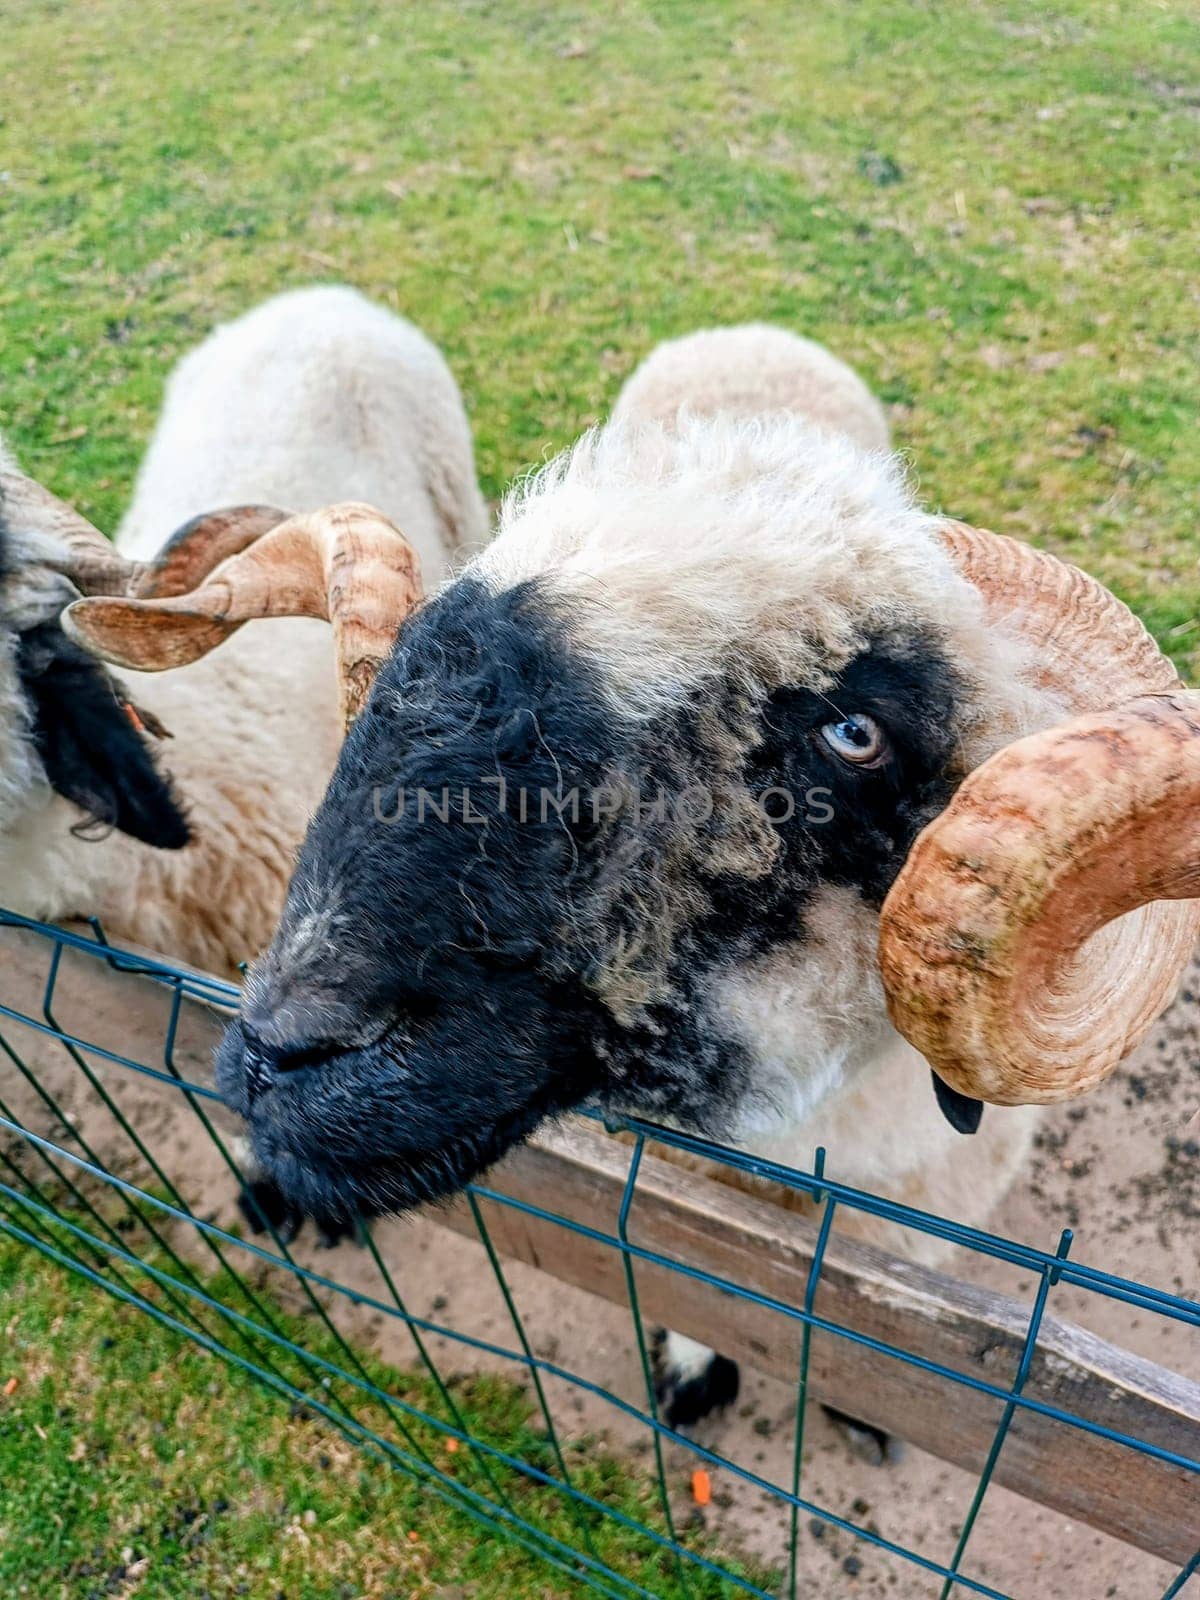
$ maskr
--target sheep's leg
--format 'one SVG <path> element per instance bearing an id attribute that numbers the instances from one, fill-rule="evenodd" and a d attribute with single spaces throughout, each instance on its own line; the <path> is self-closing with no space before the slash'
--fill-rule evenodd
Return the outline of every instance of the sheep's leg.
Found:
<path id="1" fill-rule="evenodd" d="M 304 1221 L 303 1214 L 289 1203 L 278 1188 L 270 1179 L 260 1177 L 247 1179 L 239 1191 L 237 1199 L 238 1209 L 253 1233 L 259 1235 L 270 1231 L 285 1245 L 290 1245 L 297 1236 Z"/>
<path id="2" fill-rule="evenodd" d="M 872 1425 L 827 1405 L 822 1405 L 822 1411 L 845 1441 L 852 1455 L 870 1466 L 883 1466 L 894 1452 L 894 1443 L 886 1432 Z"/>
<path id="3" fill-rule="evenodd" d="M 685 1335 L 660 1328 L 654 1333 L 652 1351 L 656 1396 L 661 1420 L 674 1428 L 687 1428 L 737 1400 L 740 1379 L 737 1364 Z M 821 1406 L 824 1413 L 843 1438 L 854 1457 L 870 1465 L 882 1466 L 894 1451 L 885 1431 L 828 1406 Z"/>
<path id="4" fill-rule="evenodd" d="M 739 1392 L 740 1376 L 736 1363 L 684 1335 L 660 1328 L 655 1331 L 652 1342 L 652 1355 L 656 1397 L 661 1420 L 673 1428 L 686 1428 L 734 1402 Z"/>

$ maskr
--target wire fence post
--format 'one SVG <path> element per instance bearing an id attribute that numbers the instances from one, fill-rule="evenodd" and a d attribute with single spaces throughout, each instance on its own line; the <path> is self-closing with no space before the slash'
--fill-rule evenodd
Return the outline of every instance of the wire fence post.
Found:
<path id="1" fill-rule="evenodd" d="M 468 1203 L 481 1241 L 519 1341 L 552 1449 L 564 1482 L 569 1490 L 573 1487 L 571 1478 L 531 1345 L 475 1193 L 468 1190 Z M 596 1552 L 590 1531 L 578 1503 L 568 1494 L 567 1501 L 587 1551 L 594 1557 Z"/>
<path id="2" fill-rule="evenodd" d="M 665 1523 L 670 1540 L 675 1547 L 675 1568 L 685 1600 L 691 1594 L 688 1580 L 678 1548 L 678 1540 L 665 1471 L 656 1386 L 642 1320 L 628 1235 L 628 1221 L 645 1146 L 645 1139 L 640 1133 L 636 1136 L 618 1219 L 618 1235 L 621 1245 L 630 1308 L 633 1321 L 647 1398 L 648 1409 L 653 1423 L 653 1441 L 659 1497 Z"/>
<path id="3" fill-rule="evenodd" d="M 826 1150 L 819 1146 L 814 1155 L 814 1175 L 819 1184 L 813 1190 L 813 1199 L 822 1209 L 820 1228 L 806 1285 L 804 1304 L 805 1317 L 801 1327 L 801 1354 L 795 1414 L 794 1441 L 791 1484 L 792 1500 L 789 1517 L 788 1564 L 788 1600 L 797 1600 L 798 1565 L 799 1503 L 808 1398 L 808 1386 L 813 1312 L 816 1294 L 836 1206 L 834 1199 L 819 1185 L 824 1174 Z"/>
<path id="4" fill-rule="evenodd" d="M 1001 1417 L 950 1564 L 950 1572 L 941 1592 L 940 1600 L 947 1600 L 955 1586 L 963 1558 L 1016 1410 L 1016 1401 L 1024 1387 L 1035 1352 L 1050 1290 L 1061 1278 L 1061 1269 L 1048 1264 L 1042 1272 L 1018 1368 L 1011 1387 L 1011 1397 L 1006 1404 Z M 1056 1250 L 1056 1259 L 1061 1262 L 1067 1260 L 1073 1241 L 1071 1229 L 1063 1229 Z"/>

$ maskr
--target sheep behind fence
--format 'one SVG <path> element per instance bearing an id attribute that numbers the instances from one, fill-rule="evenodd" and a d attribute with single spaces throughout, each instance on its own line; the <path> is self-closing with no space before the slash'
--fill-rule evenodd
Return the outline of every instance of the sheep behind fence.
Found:
<path id="1" fill-rule="evenodd" d="M 209 1048 L 237 993 L 221 981 L 106 946 L 99 931 L 62 931 L 3 914 L 0 935 L 5 975 L 0 993 L 0 1229 L 237 1364 L 362 1447 L 603 1595 L 655 1594 L 644 1568 L 595 1551 L 596 1518 L 619 1515 L 574 1483 L 577 1459 L 564 1418 L 604 1419 L 618 1444 L 650 1443 L 657 1513 L 625 1529 L 643 1557 L 665 1560 L 680 1594 L 803 1594 L 831 1549 L 857 1574 L 866 1557 L 905 1594 L 1050 1595 L 1044 1571 L 997 1577 L 988 1514 L 1015 1515 L 1011 1489 L 1044 1507 L 1127 1543 L 1140 1592 L 1179 1596 L 1200 1569 L 1200 1303 L 1075 1262 L 1069 1232 L 1048 1252 L 846 1188 L 821 1166 L 800 1174 L 639 1123 L 625 1127 L 633 1143 L 620 1145 L 586 1120 L 558 1126 L 506 1163 L 436 1222 L 436 1266 L 421 1263 L 413 1229 L 381 1228 L 325 1257 L 275 1236 L 260 1243 L 239 1236 L 232 1201 L 241 1177 L 225 1114 L 210 1084 Z M 649 1328 L 658 1320 L 707 1339 L 790 1391 L 794 1425 L 767 1468 L 718 1432 L 686 1439 L 660 1420 L 650 1374 Z M 847 1408 L 943 1461 L 950 1519 L 926 1529 L 829 1492 L 829 1466 L 813 1445 L 818 1401 Z M 471 1432 L 447 1375 L 466 1364 L 510 1372 L 529 1386 L 546 1436 L 547 1453 L 527 1460 Z M 782 1589 L 769 1588 L 690 1530 L 685 1486 L 694 1467 L 717 1474 L 735 1502 L 716 1530 L 730 1548 L 762 1507 L 756 1549 L 783 1554 Z M 967 1252 L 975 1283 L 956 1280 L 841 1236 L 839 1218 L 854 1212 L 926 1232 Z M 815 1224 L 660 1160 L 653 1147 L 664 1142 L 802 1191 L 820 1207 Z M 1163 1324 L 1172 1371 L 1059 1318 L 1063 1304 L 1085 1320 L 1092 1305 Z M 428 1310 L 430 1288 L 458 1271 L 488 1276 L 490 1320 Z M 428 1405 L 381 1385 L 366 1350 L 382 1344 L 425 1375 Z M 520 1496 L 531 1485 L 571 1509 L 575 1533 L 567 1541 Z M 534 1284 L 550 1274 L 559 1347 L 545 1341 Z M 588 1291 L 584 1316 L 573 1323 L 566 1284 Z M 288 1307 L 304 1313 L 310 1333 L 298 1340 Z M 451 1467 L 432 1440 L 461 1447 Z M 456 1247 L 445 1226 L 476 1241 Z M 857 1482 L 880 1483 L 858 1465 Z"/>

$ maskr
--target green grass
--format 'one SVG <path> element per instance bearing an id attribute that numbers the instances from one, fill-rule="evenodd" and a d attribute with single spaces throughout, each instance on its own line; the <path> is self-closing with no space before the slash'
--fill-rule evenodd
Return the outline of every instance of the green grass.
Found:
<path id="1" fill-rule="evenodd" d="M 1197 644 L 1196 522 L 1200 511 L 1200 320 L 1194 224 L 1200 193 L 1200 21 L 1187 1 L 1065 0 L 1058 5 L 972 0 L 952 8 L 906 0 L 572 5 L 281 3 L 277 0 L 6 1 L 0 79 L 0 418 L 31 466 L 106 524 L 120 512 L 171 362 L 213 325 L 270 292 L 305 281 L 346 279 L 409 313 L 444 346 L 468 396 L 489 492 L 605 412 L 627 372 L 657 339 L 708 323 L 765 316 L 819 336 L 850 358 L 898 409 L 896 427 L 929 499 L 957 514 L 1037 539 L 1080 560 L 1134 602 L 1183 665 Z"/>
<path id="2" fill-rule="evenodd" d="M 82 1279 L 51 1266 L 5 1234 L 0 1237 L 0 1593 L 17 1600 L 92 1600 L 136 1594 L 162 1600 L 279 1600 L 396 1600 L 416 1596 L 517 1600 L 581 1592 L 572 1578 L 423 1491 L 412 1477 L 349 1441 L 327 1416 L 283 1395 Z M 488 1483 L 471 1451 L 444 1430 L 404 1414 L 400 1424 L 362 1390 L 337 1380 L 326 1393 L 299 1362 L 275 1346 L 270 1355 L 286 1379 L 336 1409 L 339 1396 L 358 1420 L 412 1460 L 415 1452 L 476 1495 L 504 1494 L 512 1511 L 569 1549 L 579 1548 L 585 1525 L 595 1558 L 661 1596 L 719 1600 L 735 1592 L 725 1581 L 693 1567 L 687 1591 L 679 1585 L 674 1556 L 611 1519 L 625 1517 L 663 1530 L 656 1482 L 588 1437 L 563 1441 L 564 1456 L 574 1487 L 613 1515 L 588 1506 L 575 1513 L 559 1493 L 492 1459 Z M 555 1477 L 560 1470 L 527 1393 L 513 1383 L 480 1376 L 449 1381 L 465 1432 Z M 453 1422 L 431 1379 L 387 1367 L 364 1352 L 366 1378 L 385 1393 L 441 1422 Z M 342 1369 L 346 1358 L 315 1320 L 290 1316 L 275 1303 L 270 1311 L 284 1335 Z M 210 1313 L 204 1324 L 243 1356 L 262 1364 L 265 1345 L 249 1348 L 236 1326 Z M 168 1315 L 179 1313 L 152 1280 L 126 1273 L 130 1286 Z M 246 1309 L 227 1277 L 207 1285 L 223 1304 Z M 16 1226 L 46 1233 L 20 1206 L 5 1207 Z M 79 1253 L 77 1242 L 62 1231 L 49 1236 L 56 1249 Z M 154 1264 L 154 1249 L 135 1236 L 125 1246 Z M 718 1556 L 708 1536 L 688 1536 L 691 1549 Z M 760 1584 L 773 1577 L 726 1558 Z"/>
<path id="3" fill-rule="evenodd" d="M 1132 602 L 1185 669 L 1195 669 L 1200 601 L 1200 313 L 1194 224 L 1200 202 L 1200 21 L 1186 0 L 966 0 L 952 7 L 913 0 L 672 0 L 656 5 L 284 3 L 280 0 L 4 0 L 0 29 L 0 422 L 32 470 L 106 526 L 120 514 L 171 363 L 215 322 L 297 283 L 345 279 L 409 314 L 444 347 L 467 395 L 488 493 L 605 413 L 625 376 L 656 340 L 705 324 L 764 317 L 815 335 L 852 360 L 887 400 L 927 500 L 963 517 L 1029 537 L 1079 560 Z M 123 1547 L 154 1552 L 153 1595 L 235 1594 L 242 1566 L 249 1595 L 419 1594 L 438 1583 L 480 1581 L 480 1593 L 520 1597 L 561 1592 L 532 1562 L 479 1541 L 461 1521 L 419 1502 L 401 1478 L 359 1466 L 315 1423 L 298 1423 L 253 1385 L 3 1245 L 5 1358 L 27 1374 L 3 1412 L 0 1457 L 0 1575 L 5 1593 L 86 1594 L 65 1563 L 119 1566 Z M 491 1400 L 496 1432 L 520 1444 L 528 1430 L 512 1395 Z M 635 1472 L 613 1466 L 613 1495 L 633 1506 L 646 1492 Z M 205 1534 L 194 1540 L 176 1519 L 181 1505 L 203 1508 Z M 286 1535 L 296 1509 L 316 1511 L 316 1524 Z"/>

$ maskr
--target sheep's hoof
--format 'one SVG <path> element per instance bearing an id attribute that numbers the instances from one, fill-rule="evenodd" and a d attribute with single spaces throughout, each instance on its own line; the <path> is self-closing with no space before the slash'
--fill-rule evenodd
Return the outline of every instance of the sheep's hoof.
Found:
<path id="1" fill-rule="evenodd" d="M 671 1360 L 671 1346 L 676 1337 L 660 1327 L 653 1335 L 651 1352 L 656 1401 L 660 1419 L 673 1429 L 688 1428 L 736 1401 L 741 1383 L 737 1363 L 714 1352 L 708 1352 L 708 1359 L 701 1367 L 690 1361 L 684 1368 Z"/>
<path id="2" fill-rule="evenodd" d="M 357 1219 L 315 1215 L 312 1219 L 318 1233 L 318 1247 L 325 1249 L 335 1248 L 344 1241 L 356 1244 L 361 1244 Z"/>
<path id="3" fill-rule="evenodd" d="M 894 1451 L 890 1436 L 882 1430 L 829 1406 L 822 1406 L 823 1412 L 843 1438 L 855 1458 L 873 1467 L 882 1467 Z"/>
<path id="4" fill-rule="evenodd" d="M 293 1244 L 306 1220 L 305 1214 L 289 1201 L 270 1179 L 260 1178 L 244 1184 L 238 1196 L 239 1210 L 253 1233 L 257 1235 L 269 1232 L 285 1247 Z M 314 1214 L 312 1220 L 318 1232 L 318 1243 L 321 1248 L 334 1248 L 343 1240 L 357 1240 L 357 1225 L 355 1220 Z"/>

